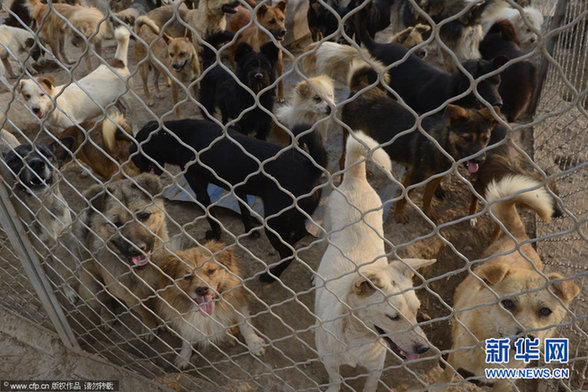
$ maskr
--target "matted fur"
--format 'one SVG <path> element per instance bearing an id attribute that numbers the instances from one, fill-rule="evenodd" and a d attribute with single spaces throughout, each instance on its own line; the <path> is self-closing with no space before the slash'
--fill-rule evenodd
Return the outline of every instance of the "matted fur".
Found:
<path id="1" fill-rule="evenodd" d="M 182 369 L 188 367 L 191 355 L 192 344 L 196 343 L 203 348 L 229 339 L 230 329 L 235 326 L 239 327 L 250 351 L 256 355 L 264 355 L 263 339 L 256 334 L 248 319 L 249 315 L 248 308 L 249 296 L 243 285 L 239 264 L 233 256 L 233 251 L 224 244 L 214 241 L 209 241 L 198 247 L 176 252 L 176 255 L 166 255 L 158 265 L 166 276 L 159 283 L 159 296 L 156 302 L 156 308 L 159 316 L 175 330 L 182 339 L 182 350 L 175 362 L 178 367 Z"/>
<path id="2" fill-rule="evenodd" d="M 510 338 L 511 342 L 521 337 L 539 338 L 541 342 L 553 334 L 557 325 L 563 321 L 567 313 L 566 308 L 579 292 L 578 286 L 558 273 L 543 273 L 543 264 L 529 240 L 515 206 L 519 203 L 525 204 L 547 220 L 551 218 L 552 208 L 551 198 L 538 182 L 523 176 L 509 176 L 490 184 L 486 193 L 493 214 L 501 221 L 517 243 L 525 242 L 517 251 L 510 235 L 502 232 L 482 254 L 481 259 L 490 258 L 468 275 L 456 289 L 454 299 L 457 320 L 452 327 L 452 350 L 447 360 L 453 368 L 465 374 L 472 374 L 484 380 L 484 369 L 494 367 L 523 368 L 527 365 L 522 361 L 511 358 L 507 364 L 485 364 L 484 340 L 492 338 Z M 435 384 L 445 384 L 451 382 L 455 372 L 448 366 Z M 499 380 L 494 383 L 494 391 L 508 391 L 512 389 L 508 380 Z M 439 387 L 431 390 L 442 391 L 447 387 Z"/>

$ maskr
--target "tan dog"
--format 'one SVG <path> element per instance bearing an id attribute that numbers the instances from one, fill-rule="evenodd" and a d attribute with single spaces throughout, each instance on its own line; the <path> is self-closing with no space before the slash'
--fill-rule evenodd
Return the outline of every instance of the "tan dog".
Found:
<path id="1" fill-rule="evenodd" d="M 159 74 L 163 73 L 169 79 L 171 73 L 171 89 L 173 102 L 176 107 L 176 116 L 181 119 L 181 110 L 178 101 L 179 82 L 189 87 L 200 75 L 201 71 L 200 60 L 193 43 L 192 32 L 188 29 L 184 37 L 178 38 L 173 38 L 164 33 L 162 40 L 155 41 L 160 32 L 159 27 L 148 17 L 142 16 L 136 19 L 135 31 L 150 47 L 151 56 L 148 61 L 144 60 L 149 56 L 149 48 L 139 43 L 134 45 L 134 52 L 143 84 L 143 88 L 148 105 L 153 105 L 148 86 L 148 76 L 149 64 L 153 65 L 154 75 L 154 84 L 157 98 L 161 97 L 159 86 Z M 192 87 L 194 95 L 194 99 L 198 99 L 198 83 L 194 83 Z M 151 31 L 145 31 L 144 26 L 148 27 Z"/>
<path id="2" fill-rule="evenodd" d="M 286 33 L 285 18 L 285 14 L 288 3 L 288 0 L 282 0 L 273 7 L 262 4 L 258 9 L 256 15 L 255 23 L 242 32 L 232 47 L 230 57 L 232 68 L 236 67 L 234 56 L 236 48 L 240 42 L 248 43 L 255 51 L 259 51 L 262 45 L 271 41 L 271 37 L 263 30 L 258 26 L 262 26 L 265 30 L 269 31 L 276 41 L 281 42 L 284 38 Z M 283 54 L 281 48 L 278 53 L 278 60 L 276 66 L 277 78 L 283 74 Z M 277 97 L 280 102 L 285 101 L 283 79 L 279 79 L 278 86 Z"/>
<path id="3" fill-rule="evenodd" d="M 72 149 L 75 153 L 76 159 L 90 167 L 95 174 L 103 181 L 108 181 L 114 177 L 118 178 L 123 176 L 123 173 L 130 177 L 134 177 L 140 173 L 138 169 L 129 159 L 129 148 L 132 143 L 132 129 L 121 114 L 111 115 L 112 120 L 108 119 L 98 123 L 88 121 L 75 126 L 70 127 L 63 131 L 61 137 L 73 137 L 75 141 Z"/>
<path id="4" fill-rule="evenodd" d="M 113 318 L 111 311 L 107 306 L 114 297 L 122 301 L 132 310 L 139 314 L 143 323 L 143 331 L 149 333 L 158 325 L 153 309 L 152 300 L 147 298 L 155 294 L 154 288 L 161 279 L 161 274 L 153 261 L 163 255 L 162 244 L 168 241 L 164 204 L 161 197 L 162 187 L 158 177 L 152 174 L 146 173 L 131 179 L 119 180 L 105 185 L 97 184 L 89 188 L 84 194 L 90 205 L 79 216 L 75 229 L 75 235 L 84 245 L 84 253 L 81 259 L 81 269 L 79 294 L 92 309 L 94 315 L 100 314 L 102 322 L 106 327 Z"/>
<path id="5" fill-rule="evenodd" d="M 182 349 L 175 363 L 181 370 L 189 366 L 192 350 L 192 344 L 196 343 L 201 347 L 206 347 L 213 343 L 217 343 L 229 338 L 228 332 L 235 324 L 239 327 L 249 349 L 255 355 L 264 355 L 264 341 L 257 334 L 250 323 L 248 307 L 249 296 L 243 285 L 239 265 L 233 257 L 233 252 L 223 244 L 215 241 L 209 241 L 202 247 L 196 247 L 164 257 L 159 265 L 166 277 L 160 281 L 159 288 L 164 290 L 160 292 L 156 305 L 157 312 L 178 334 L 182 339 Z"/>
<path id="6" fill-rule="evenodd" d="M 430 26 L 418 23 L 419 24 L 407 28 L 393 35 L 390 39 L 389 43 L 398 43 L 409 49 L 413 48 L 424 41 L 423 34 L 430 30 Z M 426 49 L 419 49 L 414 54 L 424 59 L 426 56 Z"/>
<path id="7" fill-rule="evenodd" d="M 523 361 L 513 359 L 512 343 L 519 337 L 540 338 L 541 342 L 552 335 L 556 325 L 562 322 L 567 312 L 566 308 L 579 292 L 578 286 L 557 273 L 543 273 L 542 261 L 530 242 L 515 205 L 520 203 L 536 211 L 544 220 L 549 221 L 553 212 L 552 199 L 541 183 L 524 176 L 506 176 L 499 181 L 490 183 L 485 197 L 491 205 L 490 210 L 504 225 L 520 246 L 520 252 L 514 249 L 515 245 L 509 234 L 503 233 L 482 253 L 482 259 L 499 254 L 475 269 L 456 289 L 454 303 L 457 321 L 453 323 L 452 333 L 453 345 L 448 361 L 454 369 L 465 377 L 474 375 L 484 380 L 484 369 L 494 367 L 522 368 L 526 366 Z M 511 338 L 511 355 L 508 364 L 485 364 L 485 339 Z M 436 384 L 447 384 L 453 379 L 455 372 L 448 365 Z M 494 383 L 493 391 L 509 392 L 513 385 L 507 380 L 499 380 Z M 517 195 L 506 200 L 495 202 L 498 198 L 504 198 L 517 193 Z M 445 390 L 445 386 L 432 389 L 438 391 Z M 535 188 L 533 191 L 519 192 Z M 521 253 L 533 262 L 528 261 Z"/>

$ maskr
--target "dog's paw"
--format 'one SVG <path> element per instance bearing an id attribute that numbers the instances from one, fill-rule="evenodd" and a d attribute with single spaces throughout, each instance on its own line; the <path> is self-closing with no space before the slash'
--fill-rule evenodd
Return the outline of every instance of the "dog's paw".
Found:
<path id="1" fill-rule="evenodd" d="M 181 356 L 177 356 L 179 357 L 175 360 L 175 366 L 182 370 L 184 370 L 188 368 L 190 364 L 190 358 L 186 358 Z"/>
<path id="2" fill-rule="evenodd" d="M 155 95 L 157 99 L 162 99 L 166 98 L 166 94 L 162 92 L 158 92 L 160 93 L 156 93 Z"/>
<path id="3" fill-rule="evenodd" d="M 475 228 L 477 225 L 477 217 L 472 217 L 474 218 L 470 218 L 469 223 L 472 228 Z"/>
<path id="4" fill-rule="evenodd" d="M 249 347 L 250 352 L 257 356 L 263 356 L 265 353 L 265 341 L 260 337 L 256 335 L 252 336 L 248 344 L 248 349 Z"/>
<path id="5" fill-rule="evenodd" d="M 154 105 L 154 101 L 150 99 L 151 100 L 147 100 L 146 102 L 147 106 L 152 107 Z"/>

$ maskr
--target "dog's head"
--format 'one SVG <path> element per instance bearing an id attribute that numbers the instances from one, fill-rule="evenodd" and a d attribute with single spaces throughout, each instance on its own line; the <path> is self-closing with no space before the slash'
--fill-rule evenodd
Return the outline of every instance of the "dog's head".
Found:
<path id="1" fill-rule="evenodd" d="M 547 337 L 553 332 L 553 328 L 546 328 L 551 325 L 555 326 L 562 322 L 566 314 L 566 310 L 561 302 L 566 306 L 579 294 L 579 287 L 573 282 L 569 280 L 562 280 L 563 276 L 557 273 L 547 273 L 545 278 L 530 268 L 519 268 L 508 262 L 501 261 L 481 266 L 473 272 L 485 283 L 476 281 L 476 288 L 465 293 L 469 298 L 466 304 L 486 304 L 471 311 L 476 312 L 476 323 L 481 330 L 471 331 L 480 339 L 510 337 L 512 341 L 524 336 L 543 339 Z M 495 292 L 498 299 L 488 288 Z"/>
<path id="2" fill-rule="evenodd" d="M 233 255 L 233 251 L 224 244 L 214 241 L 203 243 L 204 247 L 196 247 L 176 252 L 176 255 L 166 255 L 159 264 L 162 271 L 175 281 L 178 288 L 183 292 L 184 300 L 192 300 L 198 304 L 200 313 L 205 317 L 214 314 L 215 305 L 219 298 L 225 292 L 236 287 L 242 283 L 239 277 L 239 270 Z"/>
<path id="3" fill-rule="evenodd" d="M 448 137 L 449 147 L 448 151 L 455 160 L 460 160 L 467 157 L 472 157 L 465 162 L 466 167 L 470 173 L 474 173 L 478 171 L 479 167 L 485 160 L 486 156 L 486 152 L 481 152 L 489 143 L 492 131 L 497 124 L 496 120 L 488 108 L 483 108 L 478 110 L 472 109 L 465 109 L 459 106 L 450 104 L 446 109 L 444 115 L 447 119 Z M 499 107 L 494 107 L 495 111 L 500 114 Z"/>
<path id="4" fill-rule="evenodd" d="M 391 350 L 402 359 L 409 360 L 416 359 L 431 347 L 422 329 L 417 326 L 416 316 L 420 303 L 412 287 L 413 270 L 435 263 L 436 260 L 412 259 L 405 259 L 405 263 L 397 260 L 392 262 L 384 268 L 366 268 L 359 270 L 363 276 L 357 278 L 353 283 L 347 296 L 347 303 L 352 308 L 353 316 L 369 328 L 378 336 L 383 339 Z"/>
<path id="5" fill-rule="evenodd" d="M 417 25 L 409 27 L 400 32 L 396 34 L 391 38 L 390 42 L 394 42 L 398 43 L 402 45 L 408 49 L 412 48 L 424 41 L 423 35 L 430 30 L 430 26 L 418 23 Z M 425 58 L 427 53 L 425 48 L 421 48 L 413 53 L 420 58 Z"/>
<path id="6" fill-rule="evenodd" d="M 18 146 L 14 149 L 7 152 L 3 157 L 5 163 L 13 176 L 17 179 L 19 187 L 25 191 L 32 194 L 40 194 L 51 188 L 52 185 L 57 181 L 58 171 L 61 166 L 69 157 L 69 151 L 73 149 L 74 139 L 70 137 L 66 137 L 46 145 L 32 144 L 25 144 Z"/>
<path id="7" fill-rule="evenodd" d="M 174 71 L 178 73 L 182 72 L 182 71 L 187 64 L 191 64 L 196 54 L 192 43 L 193 39 L 191 30 L 187 29 L 184 37 L 176 38 L 171 37 L 166 34 L 162 36 L 167 45 L 167 52 L 168 56 L 167 60 Z"/>
<path id="8" fill-rule="evenodd" d="M 484 60 L 469 60 L 461 63 L 466 70 L 475 80 L 495 70 L 506 63 L 509 59 L 503 56 L 500 56 L 490 61 Z M 501 80 L 499 74 L 480 80 L 476 88 L 480 96 L 492 106 L 502 106 L 502 99 L 498 90 Z M 483 106 L 478 100 L 472 92 L 457 102 L 459 106 L 470 107 L 475 107 L 479 108 Z M 468 90 L 470 83 L 465 75 L 461 75 L 458 93 Z"/>
<path id="9" fill-rule="evenodd" d="M 285 22 L 285 14 L 288 3 L 288 0 L 283 0 L 272 7 L 262 4 L 259 8 L 256 15 L 257 19 L 257 22 L 271 33 L 277 41 L 282 41 L 285 37 L 286 31 L 287 33 Z"/>
<path id="10" fill-rule="evenodd" d="M 309 79 L 310 83 L 303 81 L 299 82 L 295 87 L 295 95 L 294 104 L 297 109 L 301 112 L 307 113 L 319 118 L 327 116 L 331 113 L 331 108 L 335 106 L 334 97 L 334 88 L 332 79 L 325 75 L 320 76 Z"/>
<path id="11" fill-rule="evenodd" d="M 55 95 L 55 78 L 52 76 L 43 76 L 33 80 L 29 79 L 21 80 L 17 89 L 21 94 L 25 101 L 25 105 L 32 111 L 34 115 L 40 119 L 44 118 L 50 110 L 52 110 L 54 105 L 51 98 Z"/>
<path id="12" fill-rule="evenodd" d="M 166 237 L 165 211 L 161 195 L 162 187 L 158 177 L 148 173 L 143 173 L 132 179 L 119 180 L 105 185 L 94 185 L 85 192 L 85 198 L 90 202 L 91 207 L 81 214 L 80 221 L 90 229 L 90 249 L 96 250 L 103 248 L 105 244 L 110 251 L 118 256 L 118 260 L 133 267 L 140 268 L 146 266 L 150 261 L 151 255 L 156 248 L 156 244 Z"/>
<path id="13" fill-rule="evenodd" d="M 538 37 L 536 33 L 532 30 L 541 31 L 544 20 L 542 13 L 537 9 L 533 7 L 528 6 L 523 9 L 527 22 L 523 21 L 522 15 L 518 14 L 513 21 L 517 28 L 521 46 L 526 50 L 532 49 L 536 44 Z"/>
<path id="14" fill-rule="evenodd" d="M 262 46 L 259 52 L 254 51 L 250 45 L 246 43 L 240 43 L 235 52 L 235 59 L 237 64 L 236 69 L 236 74 L 239 79 L 256 93 L 265 88 L 275 81 L 276 66 L 279 50 L 271 41 Z"/>
<path id="15" fill-rule="evenodd" d="M 141 173 L 146 173 L 151 172 L 161 176 L 163 171 L 162 169 L 167 160 L 164 155 L 168 151 L 160 147 L 167 144 L 169 135 L 165 129 L 160 129 L 158 121 L 150 121 L 139 131 L 135 137 L 136 143 L 132 143 L 129 148 L 129 155 L 131 160 Z"/>
<path id="16" fill-rule="evenodd" d="M 199 8 L 201 4 L 208 9 L 212 13 L 216 15 L 229 14 L 233 14 L 237 12 L 237 8 L 240 4 L 239 0 L 201 0 L 199 3 Z"/>

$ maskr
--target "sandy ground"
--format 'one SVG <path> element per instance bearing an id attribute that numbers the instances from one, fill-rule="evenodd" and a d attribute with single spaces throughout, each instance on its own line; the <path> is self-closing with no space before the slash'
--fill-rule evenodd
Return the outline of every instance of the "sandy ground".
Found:
<path id="1" fill-rule="evenodd" d="M 219 217 L 226 230 L 221 240 L 236 244 L 235 253 L 244 266 L 245 283 L 255 297 L 251 307 L 253 323 L 270 344 L 262 358 L 254 358 L 241 343 L 225 344 L 203 351 L 195 351 L 192 361 L 194 367 L 183 375 L 176 375 L 172 364 L 180 343 L 169 331 L 161 331 L 155 343 L 148 344 L 138 336 L 139 329 L 135 318 L 125 309 L 120 309 L 120 321 L 112 332 L 105 333 L 80 318 L 77 310 L 69 311 L 68 316 L 83 348 L 112 362 L 151 378 L 164 378 L 168 385 L 174 382 L 193 390 L 277 391 L 316 390 L 327 382 L 327 376 L 314 350 L 313 313 L 314 292 L 311 282 L 312 271 L 317 268 L 325 247 L 322 240 L 308 236 L 299 243 L 299 262 L 293 264 L 282 276 L 282 280 L 269 286 L 262 286 L 255 277 L 264 267 L 264 263 L 277 262 L 277 255 L 263 234 L 260 239 L 234 238 L 243 232 L 238 215 L 228 210 L 219 210 Z M 391 216 L 384 224 L 390 252 L 401 256 L 438 257 L 437 264 L 423 273 L 427 283 L 416 277 L 414 285 L 423 285 L 418 293 L 423 303 L 421 310 L 424 329 L 433 344 L 442 350 L 451 347 L 448 319 L 454 288 L 464 276 L 459 270 L 470 260 L 477 258 L 488 242 L 492 227 L 488 216 L 481 216 L 476 228 L 471 227 L 465 216 L 469 197 L 468 188 L 455 174 L 443 181 L 449 197 L 435 203 L 444 223 L 437 227 L 430 226 L 415 208 L 409 208 L 410 224 L 397 224 Z M 0 253 L 0 283 L 7 305 L 19 312 L 48 325 L 33 291 L 23 277 L 15 255 L 8 249 L 4 235 L 0 232 L 0 244 L 7 246 Z M 379 390 L 423 390 L 426 384 L 433 382 L 441 370 L 438 365 L 439 354 L 431 352 L 419 361 L 406 365 L 388 357 Z M 208 227 L 201 210 L 193 204 L 167 201 L 166 205 L 170 235 L 184 231 L 199 241 Z M 163 88 L 167 98 L 155 100 L 155 106 L 149 107 L 142 102 L 142 90 L 139 77 L 134 77 L 135 104 L 128 118 L 135 128 L 154 118 L 175 119 L 168 88 Z M 24 133 L 17 136 L 24 142 L 23 134 L 37 141 L 47 140 L 47 135 L 39 131 L 38 121 L 9 92 L 0 95 L 0 107 L 7 109 L 8 118 Z M 62 191 L 73 209 L 78 210 L 83 206 L 78 191 L 83 191 L 95 181 L 90 176 L 82 174 L 83 169 L 76 165 L 68 165 L 64 170 L 65 181 L 62 185 Z M 361 389 L 364 379 L 361 369 L 344 368 L 343 373 L 347 380 L 346 390 Z M 328 140 L 331 168 L 338 159 L 340 133 L 336 129 Z M 187 102 L 181 106 L 185 117 L 194 117 L 200 115 L 194 105 Z M 518 136 L 524 146 L 531 148 L 532 142 L 528 130 Z M 370 178 L 379 190 L 387 185 L 376 172 Z M 114 52 L 114 41 L 107 44 L 104 57 L 109 60 Z M 480 390 L 470 384 L 455 386 L 454 391 Z M 519 386 L 522 391 L 536 391 L 538 387 L 533 382 Z M 574 362 L 581 370 L 586 364 L 585 351 L 576 354 L 584 359 Z M 412 195 L 412 200 L 420 206 L 422 189 Z M 83 64 L 73 71 L 78 78 L 85 75 Z M 58 74 L 58 83 L 65 80 L 67 73 L 61 70 Z M 544 384 L 544 390 L 557 391 L 556 386 Z M 286 92 L 295 79 L 288 77 Z M 534 230 L 534 220 L 529 218 L 529 228 Z M 168 185 L 172 184 L 172 179 L 168 177 L 163 180 Z M 15 130 L 10 124 L 6 129 Z"/>

